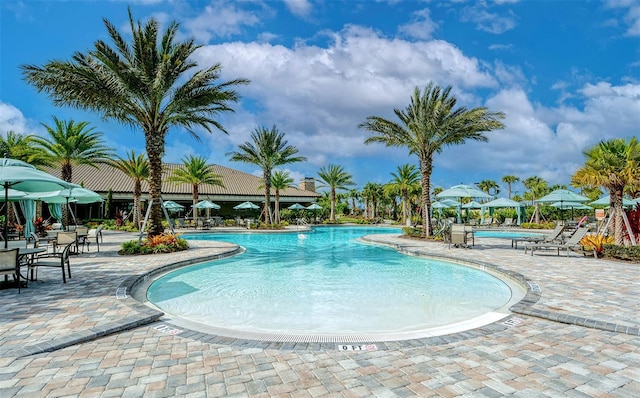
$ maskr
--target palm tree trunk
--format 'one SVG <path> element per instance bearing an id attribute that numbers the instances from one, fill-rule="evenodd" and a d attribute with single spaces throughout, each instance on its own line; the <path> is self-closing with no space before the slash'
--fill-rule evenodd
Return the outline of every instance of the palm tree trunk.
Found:
<path id="1" fill-rule="evenodd" d="M 403 190 L 402 195 L 402 224 L 404 225 L 406 224 L 407 216 L 407 205 L 408 197 L 406 191 L 407 190 Z"/>
<path id="2" fill-rule="evenodd" d="M 611 188 L 610 191 L 610 202 L 612 213 L 612 222 L 613 234 L 615 241 L 615 245 L 624 245 L 624 224 L 622 215 L 623 209 L 622 201 L 623 195 L 623 188 Z"/>
<path id="3" fill-rule="evenodd" d="M 331 202 L 330 217 L 330 221 L 335 224 L 335 217 L 336 197 L 336 193 L 335 188 L 331 188 L 330 196 Z"/>
<path id="4" fill-rule="evenodd" d="M 152 203 L 149 215 L 149 223 L 147 235 L 150 237 L 161 235 L 164 231 L 162 224 L 162 210 L 160 206 L 159 199 L 161 195 L 162 181 L 162 155 L 164 151 L 164 134 L 155 132 L 145 132 L 146 140 L 146 148 L 149 161 L 149 199 L 152 200 Z"/>
<path id="5" fill-rule="evenodd" d="M 141 192 L 141 181 L 137 179 L 134 183 L 134 188 L 133 193 L 134 197 L 133 220 L 135 226 L 139 227 L 141 219 L 141 208 L 140 204 Z"/>
<path id="6" fill-rule="evenodd" d="M 264 205 L 265 223 L 268 225 L 272 223 L 272 217 L 270 204 L 271 174 L 271 170 L 265 170 L 263 174 L 265 189 L 265 201 Z"/>
<path id="7" fill-rule="evenodd" d="M 431 205 L 430 194 L 430 179 L 432 172 L 432 159 L 427 156 L 421 156 L 420 161 L 420 165 L 422 188 L 421 197 L 422 201 L 423 223 L 422 221 L 423 229 L 422 234 L 424 239 L 425 238 L 431 235 L 432 231 L 430 212 Z"/>
<path id="8" fill-rule="evenodd" d="M 279 202 L 280 202 L 279 194 L 279 190 L 277 189 L 276 189 L 275 194 L 275 223 L 278 224 L 280 223 Z"/>

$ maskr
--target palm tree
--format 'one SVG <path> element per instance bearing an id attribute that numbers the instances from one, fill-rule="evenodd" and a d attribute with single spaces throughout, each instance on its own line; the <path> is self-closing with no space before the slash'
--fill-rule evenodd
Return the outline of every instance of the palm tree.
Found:
<path id="1" fill-rule="evenodd" d="M 491 196 L 495 196 L 500 192 L 500 188 L 496 181 L 492 180 L 483 180 L 476 185 L 484 192 Z"/>
<path id="2" fill-rule="evenodd" d="M 356 189 L 352 189 L 348 191 L 348 196 L 351 200 L 351 208 L 350 213 L 351 215 L 355 214 L 356 206 L 356 200 L 360 200 L 361 196 L 358 190 Z"/>
<path id="3" fill-rule="evenodd" d="M 583 152 L 586 159 L 585 164 L 572 175 L 572 183 L 579 186 L 602 187 L 610 191 L 610 208 L 612 220 L 612 227 L 616 244 L 621 246 L 624 242 L 623 215 L 623 195 L 627 186 L 636 186 L 640 184 L 640 145 L 636 137 L 631 137 L 628 142 L 624 139 L 620 138 L 603 141 Z"/>
<path id="4" fill-rule="evenodd" d="M 211 166 L 207 165 L 206 157 L 190 155 L 182 159 L 183 164 L 179 168 L 174 170 L 171 175 L 167 178 L 167 182 L 191 184 L 192 190 L 192 200 L 194 205 L 198 202 L 199 192 L 199 186 L 203 184 L 213 185 L 223 187 L 224 185 L 220 175 L 216 174 Z"/>
<path id="5" fill-rule="evenodd" d="M 265 221 L 268 226 L 272 221 L 270 201 L 271 181 L 271 177 L 273 169 L 279 166 L 302 161 L 306 161 L 306 157 L 294 156 L 298 151 L 297 147 L 288 145 L 288 141 L 284 139 L 284 133 L 279 132 L 275 125 L 270 130 L 264 127 L 256 128 L 251 135 L 252 142 L 246 142 L 238 146 L 239 150 L 229 153 L 230 160 L 244 162 L 256 165 L 261 167 L 263 175 L 263 181 L 265 192 L 265 207 L 264 209 Z"/>
<path id="6" fill-rule="evenodd" d="M 144 132 L 150 169 L 149 182 L 149 195 L 153 202 L 150 214 L 148 237 L 163 233 L 162 212 L 159 202 L 162 182 L 162 158 L 165 148 L 165 137 L 171 128 L 182 127 L 199 140 L 194 128 L 202 128 L 210 133 L 214 128 L 226 133 L 225 129 L 215 118 L 222 113 L 234 111 L 228 104 L 239 101 L 239 95 L 231 88 L 249 81 L 241 79 L 215 84 L 220 75 L 221 65 L 217 64 L 192 72 L 198 66 L 190 58 L 201 46 L 195 44 L 193 38 L 177 43 L 179 24 L 173 21 L 160 37 L 158 19 L 152 18 L 143 26 L 140 22 L 134 23 L 130 8 L 128 12 L 132 40 L 131 44 L 127 43 L 112 23 L 104 18 L 104 24 L 113 43 L 113 48 L 101 40 L 95 41 L 93 49 L 85 53 L 75 53 L 70 61 L 51 61 L 42 67 L 31 65 L 22 66 L 24 78 L 39 90 L 48 93 L 55 103 L 96 112 L 106 119 L 113 119 L 126 125 L 139 128 Z"/>
<path id="7" fill-rule="evenodd" d="M 392 172 L 391 174 L 393 178 L 392 182 L 388 185 L 395 187 L 399 191 L 402 203 L 402 224 L 405 224 L 408 216 L 409 216 L 408 209 L 408 199 L 410 194 L 419 188 L 420 176 L 419 171 L 415 165 L 406 164 L 398 166 L 397 173 Z"/>
<path id="8" fill-rule="evenodd" d="M 489 140 L 482 132 L 505 128 L 501 120 L 506 116 L 501 112 L 491 112 L 482 106 L 469 110 L 464 107 L 456 107 L 457 99 L 451 95 L 451 85 L 443 90 L 433 83 L 429 83 L 421 94 L 419 87 L 415 88 L 410 104 L 405 110 L 393 109 L 400 123 L 395 122 L 376 116 L 369 116 L 359 127 L 371 131 L 375 135 L 364 140 L 366 144 L 375 143 L 383 143 L 389 146 L 401 146 L 409 148 L 409 154 L 417 154 L 420 164 L 422 191 L 422 205 L 424 209 L 423 237 L 428 236 L 432 230 L 429 217 L 431 202 L 429 195 L 430 191 L 430 180 L 433 169 L 433 158 L 436 153 L 440 153 L 445 147 L 462 144 L 469 140 L 485 142 Z"/>
<path id="9" fill-rule="evenodd" d="M 529 190 L 523 194 L 524 198 L 531 201 L 531 202 L 534 207 L 534 220 L 536 224 L 540 223 L 540 214 L 539 205 L 536 201 L 536 199 L 541 198 L 549 192 L 549 188 L 547 182 L 541 178 L 537 176 L 527 177 L 523 182 L 523 185 Z"/>
<path id="10" fill-rule="evenodd" d="M 376 217 L 378 212 L 378 204 L 384 195 L 384 190 L 383 185 L 371 182 L 367 182 L 363 188 L 362 195 L 366 202 L 366 212 L 365 216 L 372 219 Z"/>
<path id="11" fill-rule="evenodd" d="M 336 219 L 335 215 L 336 201 L 336 190 L 345 190 L 350 186 L 356 185 L 352 180 L 352 175 L 344 170 L 342 166 L 330 164 L 327 167 L 322 167 L 318 173 L 321 183 L 319 187 L 326 187 L 330 188 L 330 199 L 331 203 L 330 218 L 330 222 L 335 223 Z"/>
<path id="12" fill-rule="evenodd" d="M 144 154 L 136 154 L 134 149 L 127 153 L 127 160 L 117 155 L 117 159 L 110 164 L 121 171 L 127 176 L 133 180 L 134 186 L 133 190 L 134 202 L 132 211 L 133 213 L 133 222 L 137 227 L 142 219 L 140 200 L 142 193 L 141 183 L 149 179 L 149 162 Z"/>
<path id="13" fill-rule="evenodd" d="M 5 136 L 0 136 L 0 156 L 3 156 L 24 161 L 34 166 L 47 166 L 51 164 L 51 162 L 43 151 L 39 150 L 33 146 L 33 143 L 35 136 L 31 135 L 25 135 L 19 134 L 13 131 L 8 131 Z"/>
<path id="14" fill-rule="evenodd" d="M 512 184 L 518 181 L 520 181 L 520 178 L 516 176 L 510 175 L 506 175 L 501 178 L 502 182 L 506 183 L 507 184 L 508 192 L 508 198 L 511 199 L 512 191 Z"/>
<path id="15" fill-rule="evenodd" d="M 271 185 L 275 192 L 275 223 L 278 224 L 280 223 L 280 214 L 279 210 L 280 206 L 280 191 L 288 188 L 295 187 L 293 178 L 291 178 L 289 172 L 281 170 L 274 170 L 271 176 Z"/>
<path id="16" fill-rule="evenodd" d="M 53 128 L 43 123 L 49 135 L 49 138 L 35 137 L 31 140 L 35 143 L 37 149 L 40 149 L 45 154 L 52 164 L 58 164 L 61 168 L 61 176 L 64 181 L 72 182 L 72 174 L 73 166 L 83 164 L 90 165 L 97 168 L 98 164 L 110 162 L 114 152 L 109 148 L 105 146 L 101 138 L 102 133 L 94 131 L 94 127 L 88 128 L 89 122 L 83 122 L 77 123 L 72 120 L 66 121 L 62 121 L 53 116 L 54 122 Z"/>

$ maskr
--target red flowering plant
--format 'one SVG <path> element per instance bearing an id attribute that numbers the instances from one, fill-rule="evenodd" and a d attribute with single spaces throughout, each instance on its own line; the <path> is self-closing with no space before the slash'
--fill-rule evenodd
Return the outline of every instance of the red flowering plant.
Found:
<path id="1" fill-rule="evenodd" d="M 640 203 L 637 203 L 633 209 L 626 211 L 626 213 L 629 223 L 630 228 L 631 226 L 631 233 L 634 235 L 636 242 L 640 241 Z M 623 230 L 625 240 L 630 240 L 629 233 L 625 227 Z"/>
<path id="2" fill-rule="evenodd" d="M 35 221 L 34 227 L 35 227 L 36 234 L 41 237 L 45 236 L 46 232 L 46 230 L 51 229 L 51 226 L 48 220 L 46 220 L 41 217 L 37 217 Z"/>

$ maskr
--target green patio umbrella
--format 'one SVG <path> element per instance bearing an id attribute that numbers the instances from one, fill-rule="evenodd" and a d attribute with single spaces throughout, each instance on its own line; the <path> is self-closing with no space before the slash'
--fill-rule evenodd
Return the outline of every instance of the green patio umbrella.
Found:
<path id="1" fill-rule="evenodd" d="M 176 202 L 169 200 L 165 201 L 163 201 L 163 205 L 166 209 L 171 210 L 179 210 L 184 209 L 184 206 L 179 204 Z"/>
<path id="2" fill-rule="evenodd" d="M 588 202 L 590 199 L 587 197 L 578 194 L 572 191 L 564 189 L 559 189 L 553 191 L 547 195 L 543 196 L 543 197 L 536 200 L 536 202 L 543 203 L 557 203 L 560 205 L 554 207 L 562 207 L 564 202 L 571 202 L 576 203 Z"/>
<path id="3" fill-rule="evenodd" d="M 239 210 L 255 210 L 260 208 L 259 206 L 254 204 L 254 203 L 247 201 L 235 206 L 234 205 L 234 209 Z"/>
<path id="4" fill-rule="evenodd" d="M 307 208 L 298 203 L 296 203 L 288 207 L 288 209 L 293 210 L 303 210 Z"/>
<path id="5" fill-rule="evenodd" d="M 590 202 L 590 205 L 601 206 L 609 206 L 610 204 L 610 195 L 606 195 L 596 200 L 597 201 Z M 625 207 L 629 206 L 633 206 L 636 204 L 636 200 L 631 199 L 623 198 L 623 206 Z"/>
<path id="6" fill-rule="evenodd" d="M 484 192 L 479 189 L 469 185 L 459 184 L 452 187 L 443 191 L 436 195 L 437 198 L 446 198 L 460 200 L 463 198 L 474 198 L 487 199 L 491 196 Z M 458 206 L 459 207 L 458 216 L 458 223 L 462 223 L 461 216 L 462 203 L 460 202 Z"/>
<path id="7" fill-rule="evenodd" d="M 74 185 L 52 175 L 37 169 L 33 166 L 25 162 L 19 160 L 7 158 L 0 159 L 0 182 L 3 186 L 4 190 L 4 200 L 6 203 L 9 199 L 9 189 L 13 189 L 25 192 L 35 192 L 54 191 L 71 187 Z M 5 206 L 5 220 L 3 229 L 5 238 L 8 233 L 8 206 Z M 5 249 L 8 246 L 6 238 L 5 240 Z"/>
<path id="8" fill-rule="evenodd" d="M 313 203 L 305 208 L 308 210 L 312 210 L 313 211 L 314 219 L 314 223 L 318 222 L 317 221 L 316 214 L 316 210 L 320 210 L 323 209 L 322 206 L 321 206 L 316 203 Z"/>

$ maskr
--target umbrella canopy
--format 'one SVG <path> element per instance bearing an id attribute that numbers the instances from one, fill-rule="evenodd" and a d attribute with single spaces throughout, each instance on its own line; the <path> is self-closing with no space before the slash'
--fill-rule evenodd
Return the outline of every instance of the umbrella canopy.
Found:
<path id="1" fill-rule="evenodd" d="M 9 189 L 13 189 L 25 192 L 36 192 L 53 191 L 72 187 L 73 185 L 52 175 L 37 169 L 33 166 L 25 162 L 14 159 L 4 158 L 0 160 L 0 184 L 2 184 L 4 189 L 4 200 L 7 201 L 9 197 Z M 8 235 L 8 206 L 5 207 L 4 237 Z M 5 249 L 7 246 L 7 241 L 5 238 Z M 32 221 L 28 220 L 29 224 Z"/>
<path id="2" fill-rule="evenodd" d="M 163 205 L 166 209 L 177 210 L 184 209 L 184 206 L 177 203 L 173 201 L 169 200 L 165 201 L 163 201 Z"/>
<path id="3" fill-rule="evenodd" d="M 27 193 L 13 189 L 9 188 L 7 191 L 7 197 L 8 201 L 12 202 L 13 201 L 17 201 L 24 198 L 27 194 Z M 0 202 L 4 202 L 5 200 L 5 196 L 1 194 L 0 198 Z"/>
<path id="4" fill-rule="evenodd" d="M 455 185 L 448 189 L 443 191 L 436 195 L 436 197 L 441 198 L 464 198 L 468 197 L 473 198 L 490 198 L 490 195 L 472 186 L 468 185 L 461 184 L 459 185 Z"/>
<path id="5" fill-rule="evenodd" d="M 194 208 L 201 209 L 220 209 L 220 205 L 214 203 L 207 200 L 203 200 L 191 206 Z"/>
<path id="6" fill-rule="evenodd" d="M 574 202 L 556 202 L 551 204 L 551 206 L 561 209 L 591 209 L 593 208 L 589 206 L 582 203 Z"/>
<path id="7" fill-rule="evenodd" d="M 466 203 L 463 206 L 462 204 L 462 208 L 467 209 L 479 209 L 483 206 L 481 204 L 475 201 L 470 201 L 472 202 Z"/>
<path id="8" fill-rule="evenodd" d="M 314 203 L 305 208 L 308 210 L 318 210 L 322 209 L 322 206 L 321 206 L 316 203 Z"/>
<path id="9" fill-rule="evenodd" d="M 288 209 L 293 210 L 303 210 L 307 208 L 298 203 L 296 203 L 288 207 Z"/>
<path id="10" fill-rule="evenodd" d="M 496 208 L 500 208 L 511 207 L 515 208 L 518 220 L 518 225 L 520 225 L 522 221 L 522 217 L 524 213 L 523 209 L 525 206 L 521 203 L 515 201 L 508 198 L 501 197 L 489 202 L 484 203 L 481 208 L 482 210 L 481 219 L 484 220 L 484 216 L 487 209 L 489 209 L 489 214 L 492 215 L 492 209 Z"/>
<path id="11" fill-rule="evenodd" d="M 234 209 L 239 210 L 248 210 L 253 209 L 255 210 L 260 208 L 259 206 L 251 202 L 247 201 L 235 206 L 234 205 Z"/>
<path id="12" fill-rule="evenodd" d="M 46 192 L 33 192 L 28 194 L 25 198 L 29 199 L 38 200 L 48 203 L 59 203 L 74 202 L 78 204 L 87 204 L 91 203 L 102 202 L 104 199 L 97 193 L 88 189 L 78 186 L 74 186 L 74 187 L 61 190 Z"/>
<path id="13" fill-rule="evenodd" d="M 557 202 L 587 202 L 590 200 L 589 198 L 575 193 L 569 190 L 563 189 L 559 189 L 553 191 L 547 195 L 541 198 L 536 200 L 536 202 L 548 202 L 552 203 Z"/>
<path id="14" fill-rule="evenodd" d="M 490 198 L 490 195 L 472 186 L 468 185 L 460 184 L 443 191 L 436 195 L 437 198 L 450 198 L 454 199 L 469 198 Z M 458 217 L 458 223 L 462 223 L 461 216 L 461 211 L 462 205 L 460 202 L 459 206 Z"/>
<path id="15" fill-rule="evenodd" d="M 597 205 L 609 206 L 610 204 L 610 195 L 606 195 L 596 200 L 597 201 L 590 202 L 590 205 L 594 205 L 599 206 Z M 631 199 L 623 198 L 623 206 L 634 206 L 636 202 L 637 198 L 636 200 Z"/>

